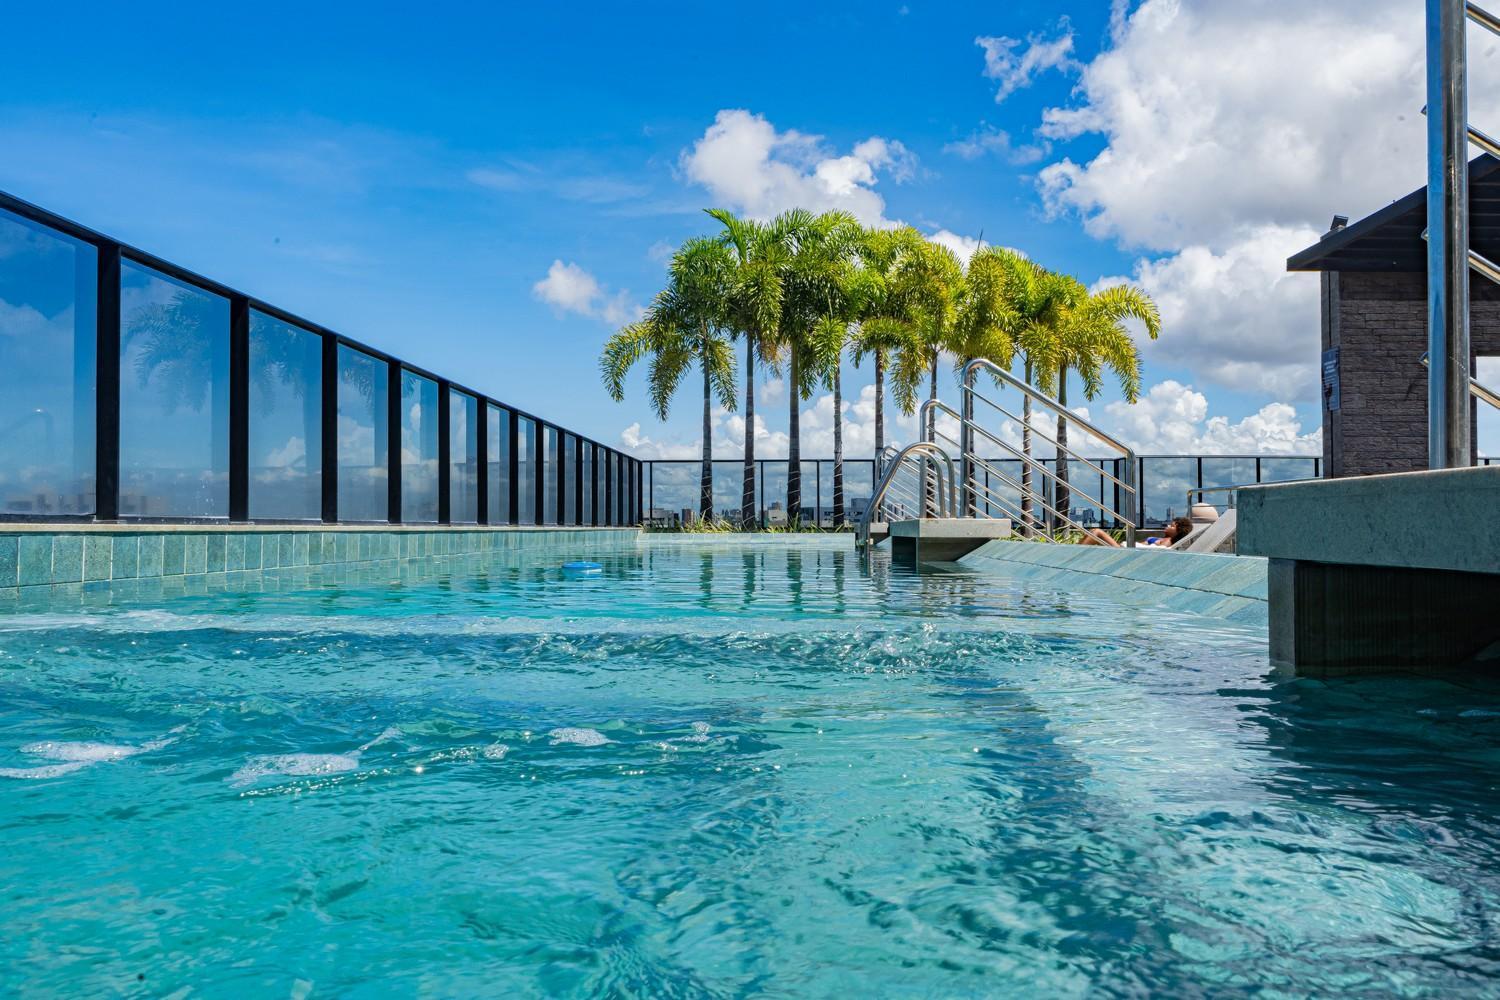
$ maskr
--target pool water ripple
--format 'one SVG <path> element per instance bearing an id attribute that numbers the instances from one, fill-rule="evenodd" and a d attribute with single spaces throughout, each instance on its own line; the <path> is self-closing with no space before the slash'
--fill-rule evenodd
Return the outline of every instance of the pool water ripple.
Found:
<path id="1" fill-rule="evenodd" d="M 1308 993 L 1442 994 L 1486 988 L 1500 958 L 1493 916 L 1500 894 L 1500 685 L 1400 678 L 1332 683 L 1276 678 L 1265 663 L 1263 631 L 957 574 L 919 576 L 860 564 L 843 539 L 783 544 L 649 545 L 604 558 L 601 578 L 567 579 L 552 565 L 384 587 L 183 598 L 158 606 L 19 613 L 0 619 L 0 852 L 0 990 L 33 994 L 565 996 L 979 996 Z"/>

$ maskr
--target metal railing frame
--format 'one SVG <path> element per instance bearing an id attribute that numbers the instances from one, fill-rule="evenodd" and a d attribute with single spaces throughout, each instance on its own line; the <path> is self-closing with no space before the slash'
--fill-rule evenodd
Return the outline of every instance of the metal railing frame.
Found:
<path id="1" fill-rule="evenodd" d="M 390 385 L 396 387 L 393 408 L 399 408 L 399 384 L 404 372 L 432 381 L 438 388 L 437 520 L 417 523 L 451 525 L 449 438 L 451 391 L 476 401 L 476 520 L 470 524 L 488 525 L 490 500 L 488 414 L 492 409 L 508 415 L 509 455 L 509 517 L 500 523 L 517 524 L 519 472 L 516 448 L 519 421 L 532 420 L 540 442 L 549 430 L 556 432 L 559 453 L 544 464 L 537 450 L 527 455 L 536 494 L 533 524 L 583 525 L 583 469 L 586 463 L 592 468 L 590 526 L 632 525 L 640 522 L 642 491 L 640 460 L 291 312 L 103 234 L 1 191 L 0 210 L 93 247 L 97 255 L 95 365 L 95 510 L 92 514 L 44 515 L 0 512 L 0 522 L 268 523 L 350 523 L 337 514 L 338 438 L 336 427 L 339 347 L 352 349 L 385 366 Z M 127 262 L 228 301 L 229 307 L 229 392 L 228 509 L 225 517 L 121 515 L 119 504 L 120 461 L 121 267 Z M 321 339 L 321 411 L 321 502 L 318 516 L 303 519 L 252 518 L 248 506 L 249 460 L 249 317 L 254 311 Z M 388 490 L 387 519 L 375 523 L 400 524 L 401 426 L 399 420 L 387 422 Z M 573 463 L 566 469 L 561 457 L 572 440 Z M 556 509 L 544 510 L 542 500 L 550 491 Z M 572 519 L 564 488 L 573 484 Z M 549 470 L 555 480 L 549 490 L 543 473 Z"/>

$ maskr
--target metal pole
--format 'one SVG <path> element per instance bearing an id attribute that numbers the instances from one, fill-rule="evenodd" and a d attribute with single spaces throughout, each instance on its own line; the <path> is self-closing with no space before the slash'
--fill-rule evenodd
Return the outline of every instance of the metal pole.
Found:
<path id="1" fill-rule="evenodd" d="M 1464 0 L 1427 0 L 1428 181 L 1427 204 L 1429 238 L 1427 247 L 1429 371 L 1428 402 L 1429 467 L 1435 469 L 1466 467 L 1471 463 L 1468 385 L 1469 344 L 1467 112 L 1466 89 L 1466 13 Z"/>

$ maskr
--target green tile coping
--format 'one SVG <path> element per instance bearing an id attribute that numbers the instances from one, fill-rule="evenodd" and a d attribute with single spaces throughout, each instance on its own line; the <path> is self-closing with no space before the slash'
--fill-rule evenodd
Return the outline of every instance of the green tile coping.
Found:
<path id="1" fill-rule="evenodd" d="M 1004 567 L 1008 576 L 1031 581 L 1086 586 L 1104 596 L 1161 606 L 1243 622 L 1264 623 L 1267 618 L 1267 561 L 1258 557 L 1172 552 L 1140 552 L 1122 549 L 1028 542 L 991 541 L 959 561 L 960 565 L 977 570 Z"/>
<path id="2" fill-rule="evenodd" d="M 641 535 L 635 528 L 528 527 L 340 526 L 282 526 L 166 525 L 76 525 L 0 524 L 0 599 L 34 594 L 137 590 L 143 585 L 169 589 L 206 580 L 215 588 L 232 584 L 258 590 L 262 569 L 281 576 L 299 570 L 467 558 L 495 554 L 583 551 L 633 542 Z"/>

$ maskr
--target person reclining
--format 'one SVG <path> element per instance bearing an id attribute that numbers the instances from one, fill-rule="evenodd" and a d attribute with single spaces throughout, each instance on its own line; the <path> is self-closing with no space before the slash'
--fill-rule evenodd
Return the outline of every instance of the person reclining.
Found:
<path id="1" fill-rule="evenodd" d="M 1169 548 L 1177 546 L 1189 536 L 1193 529 L 1193 522 L 1188 517 L 1176 517 L 1163 530 L 1163 537 L 1146 539 L 1139 544 L 1143 546 Z M 1081 540 L 1081 544 L 1123 548 L 1123 544 L 1099 527 L 1087 530 Z"/>

